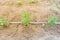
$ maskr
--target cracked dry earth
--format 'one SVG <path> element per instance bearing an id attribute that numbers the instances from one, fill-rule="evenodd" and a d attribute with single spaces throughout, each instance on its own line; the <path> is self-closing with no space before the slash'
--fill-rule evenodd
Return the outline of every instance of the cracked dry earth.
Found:
<path id="1" fill-rule="evenodd" d="M 29 2 L 29 0 L 22 0 L 24 4 L 20 6 L 18 6 L 16 5 L 16 1 L 19 1 L 17 0 L 0 0 L 0 18 L 4 17 L 5 16 L 6 16 L 8 21 L 10 22 L 11 21 L 21 21 L 21 17 L 22 19 L 21 14 L 23 11 L 27 11 L 30 12 L 30 17 L 33 19 L 31 20 L 37 22 L 44 21 L 48 21 L 46 20 L 50 19 L 50 15 L 54 14 L 53 13 L 50 9 L 51 4 L 52 5 L 49 0 L 38 0 L 38 3 L 32 4 L 28 4 Z M 9 24 L 8 27 L 2 30 L 0 30 L 0 40 L 60 40 L 60 25 L 52 26 L 48 25 L 42 26 L 44 25 L 30 25 L 29 28 L 25 29 L 27 30 L 21 31 L 23 30 L 23 26 L 18 24 Z M 14 3 L 10 6 L 11 5 L 7 5 L 11 3 Z M 58 15 L 58 14 L 57 13 L 57 15 Z M 17 28 L 16 29 L 16 27 L 17 27 Z M 17 29 L 18 29 L 18 30 L 17 31 Z"/>

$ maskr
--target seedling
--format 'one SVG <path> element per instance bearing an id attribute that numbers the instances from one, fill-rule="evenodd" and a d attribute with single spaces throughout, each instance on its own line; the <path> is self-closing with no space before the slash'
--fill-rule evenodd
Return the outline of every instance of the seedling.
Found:
<path id="1" fill-rule="evenodd" d="M 48 24 L 53 25 L 55 25 L 55 23 L 58 19 L 56 15 L 52 15 L 50 21 L 49 19 Z"/>
<path id="2" fill-rule="evenodd" d="M 19 6 L 23 4 L 23 2 L 19 0 L 18 2 L 17 0 L 17 5 L 19 5 Z"/>
<path id="3" fill-rule="evenodd" d="M 29 22 L 30 24 L 31 18 L 29 17 L 29 13 L 27 12 L 23 12 L 22 15 L 22 24 L 26 26 L 28 26 Z"/>
<path id="4" fill-rule="evenodd" d="M 60 9 L 60 5 L 58 5 L 57 8 Z"/>
<path id="5" fill-rule="evenodd" d="M 34 3 L 38 2 L 38 0 L 30 0 L 30 3 Z"/>
<path id="6" fill-rule="evenodd" d="M 2 18 L 1 20 L 0 18 L 0 29 L 2 29 L 6 26 L 8 22 L 7 22 L 6 18 Z"/>

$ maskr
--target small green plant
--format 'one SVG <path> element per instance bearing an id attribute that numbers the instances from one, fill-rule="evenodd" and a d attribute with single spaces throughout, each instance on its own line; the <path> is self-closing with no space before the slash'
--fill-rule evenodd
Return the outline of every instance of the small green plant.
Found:
<path id="1" fill-rule="evenodd" d="M 1 20 L 0 18 L 0 29 L 2 29 L 6 26 L 8 22 L 7 22 L 6 18 L 2 18 Z"/>
<path id="2" fill-rule="evenodd" d="M 55 15 L 52 15 L 50 21 L 49 19 L 48 24 L 53 25 L 55 25 L 55 23 L 58 19 L 59 18 Z"/>
<path id="3" fill-rule="evenodd" d="M 60 9 L 60 5 L 58 5 L 57 8 Z"/>
<path id="4" fill-rule="evenodd" d="M 34 3 L 38 2 L 38 0 L 30 0 L 30 3 Z"/>
<path id="5" fill-rule="evenodd" d="M 23 12 L 22 15 L 22 24 L 26 26 L 28 26 L 29 22 L 30 24 L 31 18 L 29 17 L 29 13 L 27 12 Z"/>
<path id="6" fill-rule="evenodd" d="M 19 6 L 23 4 L 23 2 L 19 0 L 18 2 L 17 0 L 17 5 L 19 5 Z"/>

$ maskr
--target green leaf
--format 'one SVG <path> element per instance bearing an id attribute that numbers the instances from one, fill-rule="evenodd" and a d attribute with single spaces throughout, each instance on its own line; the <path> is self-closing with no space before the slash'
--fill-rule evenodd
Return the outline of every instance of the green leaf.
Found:
<path id="1" fill-rule="evenodd" d="M 53 25 L 55 25 L 55 23 L 58 19 L 59 18 L 55 15 L 52 15 L 51 19 L 48 21 L 48 24 Z"/>
<path id="2" fill-rule="evenodd" d="M 60 5 L 58 5 L 57 8 L 60 9 Z"/>
<path id="3" fill-rule="evenodd" d="M 7 22 L 6 18 L 1 18 L 0 21 L 0 29 L 2 29 L 7 26 L 8 22 Z"/>
<path id="4" fill-rule="evenodd" d="M 30 16 L 29 18 L 29 13 L 27 12 L 23 12 L 22 15 L 22 24 L 27 26 L 31 20 Z"/>
<path id="5" fill-rule="evenodd" d="M 2 18 L 1 20 L 0 18 L 0 25 L 7 25 L 7 21 L 6 18 Z"/>

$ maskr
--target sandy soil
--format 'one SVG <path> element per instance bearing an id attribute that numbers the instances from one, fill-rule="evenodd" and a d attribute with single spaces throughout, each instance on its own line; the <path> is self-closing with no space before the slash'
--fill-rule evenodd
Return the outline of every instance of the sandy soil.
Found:
<path id="1" fill-rule="evenodd" d="M 32 21 L 36 21 L 37 22 L 42 21 L 46 21 L 51 17 L 49 16 L 53 14 L 53 13 L 50 9 L 51 4 L 52 5 L 49 0 L 38 0 L 38 2 L 34 4 L 29 4 L 29 0 L 21 0 L 23 1 L 23 5 L 20 6 L 16 5 L 16 2 L 19 0 L 0 0 L 0 18 L 4 17 L 5 15 L 8 21 L 21 21 L 21 17 L 22 19 L 21 14 L 22 12 L 26 11 L 30 12 L 30 16 L 32 19 Z M 8 26 L 8 27 L 2 30 L 0 30 L 0 40 L 60 40 L 60 30 L 58 29 L 60 29 L 59 25 L 53 26 L 53 27 L 49 25 L 44 25 L 46 26 L 40 25 L 30 25 L 29 28 L 28 28 L 23 32 L 22 33 L 23 27 L 24 26 L 17 24 L 11 24 L 9 25 Z M 11 5 L 7 5 L 11 3 L 14 3 L 10 6 Z M 17 29 L 18 27 L 18 31 Z M 17 28 L 16 29 L 16 27 L 17 27 Z"/>

